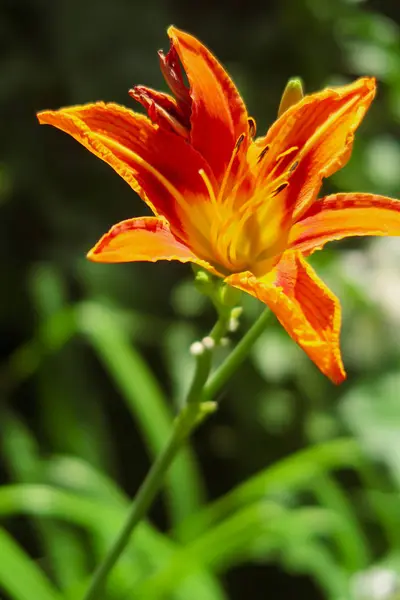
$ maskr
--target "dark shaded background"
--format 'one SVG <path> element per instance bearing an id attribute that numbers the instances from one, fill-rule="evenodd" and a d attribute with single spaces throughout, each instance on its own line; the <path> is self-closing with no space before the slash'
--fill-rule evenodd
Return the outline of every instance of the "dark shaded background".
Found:
<path id="1" fill-rule="evenodd" d="M 275 117 L 281 93 L 289 76 L 300 75 L 310 93 L 329 84 L 346 82 L 364 73 L 378 76 L 380 93 L 359 133 L 351 164 L 327 183 L 326 190 L 371 191 L 400 197 L 400 3 L 396 0 L 298 0 L 252 1 L 113 0 L 0 0 L 0 168 L 1 346 L 0 397 L 3 428 L 11 414 L 22 419 L 33 432 L 42 454 L 67 453 L 78 455 L 111 473 L 132 496 L 150 465 L 140 430 L 133 426 L 111 378 L 89 346 L 74 336 L 64 348 L 69 323 L 57 326 L 41 338 L 41 327 L 62 307 L 85 301 L 100 301 L 128 318 L 132 339 L 170 397 L 180 398 L 184 385 L 177 381 L 188 363 L 187 346 L 213 324 L 213 310 L 191 289 L 189 268 L 169 263 L 104 266 L 86 263 L 84 254 L 114 222 L 147 212 L 142 202 L 119 177 L 70 138 L 48 127 L 39 127 L 34 114 L 39 110 L 100 100 L 115 101 L 139 110 L 126 91 L 136 83 L 166 89 L 159 70 L 156 50 L 169 47 L 165 28 L 172 23 L 195 34 L 215 52 L 234 78 L 262 132 Z M 400 243 L 344 241 L 315 257 L 314 264 L 344 301 L 343 349 L 350 380 L 339 390 L 324 379 L 278 327 L 272 326 L 229 388 L 219 413 L 196 434 L 194 444 L 203 472 L 208 498 L 215 498 L 267 465 L 309 444 L 357 429 L 350 418 L 339 414 L 340 398 L 367 381 L 379 382 L 390 373 L 397 377 L 400 353 L 399 269 Z M 232 569 L 224 578 L 231 600 L 272 597 L 323 598 L 310 577 L 285 570 L 278 559 L 267 564 L 245 564 Z M 25 519 L 15 519 L 7 525 L 34 557 L 40 554 L 36 537 Z M 162 502 L 157 503 L 152 515 L 161 528 L 168 527 Z M 260 308 L 247 300 L 243 332 Z M 344 472 L 339 478 L 350 491 L 358 484 Z M 379 556 L 380 541 L 371 531 L 372 552 Z M 4 483 L 14 477 L 5 460 L 2 473 Z M 396 378 L 393 393 L 400 391 Z"/>

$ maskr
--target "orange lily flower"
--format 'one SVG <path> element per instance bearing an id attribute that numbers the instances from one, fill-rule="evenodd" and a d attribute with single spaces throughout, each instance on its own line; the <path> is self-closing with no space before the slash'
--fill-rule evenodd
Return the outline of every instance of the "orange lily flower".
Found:
<path id="1" fill-rule="evenodd" d="M 290 335 L 332 382 L 340 383 L 345 377 L 339 346 L 340 305 L 338 300 L 319 278 L 304 258 L 330 241 L 356 235 L 400 235 L 400 202 L 383 196 L 358 193 L 336 194 L 316 199 L 323 180 L 345 165 L 351 154 L 354 134 L 375 94 L 375 79 L 364 77 L 351 84 L 309 95 L 287 109 L 262 137 L 255 139 L 255 125 L 231 79 L 210 51 L 191 35 L 170 26 L 168 32 L 172 46 L 167 54 L 159 53 L 162 71 L 173 96 L 138 85 L 129 93 L 147 109 L 148 118 L 116 104 L 97 103 L 41 112 L 38 116 L 40 122 L 53 125 L 68 133 L 114 169 L 145 201 L 156 216 L 128 219 L 112 227 L 87 255 L 92 261 L 107 262 L 175 260 L 197 264 L 268 305 Z"/>

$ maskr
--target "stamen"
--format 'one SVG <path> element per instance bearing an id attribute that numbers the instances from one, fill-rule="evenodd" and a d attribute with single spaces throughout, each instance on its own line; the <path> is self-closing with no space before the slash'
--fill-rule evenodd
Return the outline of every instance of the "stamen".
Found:
<path id="1" fill-rule="evenodd" d="M 274 197 L 277 195 L 286 188 L 289 184 L 289 182 L 284 182 L 278 186 L 271 194 L 270 197 Z"/>
<path id="2" fill-rule="evenodd" d="M 239 137 L 235 145 L 235 149 L 238 151 L 245 138 L 245 134 L 243 132 Z"/>
<path id="3" fill-rule="evenodd" d="M 215 195 L 215 193 L 210 180 L 208 176 L 205 172 L 204 169 L 200 169 L 198 172 L 204 183 L 207 189 L 211 202 L 215 205 L 217 205 L 217 199 Z"/>
<path id="4" fill-rule="evenodd" d="M 266 154 L 270 147 L 268 144 L 260 153 L 257 160 L 257 163 L 260 163 Z"/>
<path id="5" fill-rule="evenodd" d="M 256 134 L 256 123 L 254 119 L 254 118 L 251 117 L 248 119 L 249 135 L 252 139 Z"/>
<path id="6" fill-rule="evenodd" d="M 275 172 L 281 165 L 282 160 L 286 157 L 298 151 L 300 149 L 296 146 L 293 146 L 278 155 L 275 160 L 275 164 L 272 169 L 268 172 L 267 176 L 271 178 L 273 177 Z"/>
<path id="7" fill-rule="evenodd" d="M 221 254 L 219 250 L 222 242 L 222 221 L 216 196 L 211 182 L 208 176 L 203 169 L 199 169 L 199 174 L 203 181 L 207 189 L 211 202 L 214 207 L 214 217 L 211 223 L 211 225 L 208 242 L 213 249 L 213 253 L 218 262 L 223 262 L 224 258 L 224 253 Z"/>
<path id="8" fill-rule="evenodd" d="M 275 160 L 276 160 L 276 162 L 280 161 L 286 156 L 291 154 L 299 149 L 297 146 L 293 146 L 291 147 L 277 156 Z"/>
<path id="9" fill-rule="evenodd" d="M 291 166 L 289 170 L 289 174 L 290 174 L 296 169 L 299 164 L 299 161 L 295 161 L 292 166 Z"/>
<path id="10" fill-rule="evenodd" d="M 241 134 L 238 139 L 233 150 L 222 181 L 220 189 L 218 194 L 217 201 L 220 202 L 222 201 L 229 178 L 233 165 L 234 161 L 243 142 L 245 138 L 245 134 Z"/>

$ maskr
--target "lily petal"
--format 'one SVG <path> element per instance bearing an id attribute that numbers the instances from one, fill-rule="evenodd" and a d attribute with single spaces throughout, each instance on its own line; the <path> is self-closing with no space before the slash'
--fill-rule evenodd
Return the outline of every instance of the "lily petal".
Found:
<path id="1" fill-rule="evenodd" d="M 181 224 L 181 216 L 190 209 L 190 204 L 206 197 L 203 181 L 199 175 L 199 170 L 204 170 L 212 178 L 210 169 L 202 157 L 184 139 L 165 129 L 154 126 L 148 118 L 116 104 L 100 103 L 86 105 L 39 113 L 38 118 L 40 123 L 52 125 L 71 135 L 88 149 L 111 166 L 146 202 L 155 214 L 164 216 L 175 231 L 184 233 Z"/>
<path id="2" fill-rule="evenodd" d="M 400 201 L 386 197 L 372 194 L 350 193 L 342 193 L 328 196 L 315 202 L 303 216 L 301 220 L 292 227 L 289 238 L 289 246 L 306 254 L 310 254 L 317 249 L 321 249 L 327 242 L 353 236 L 400 236 Z"/>
<path id="3" fill-rule="evenodd" d="M 190 93 L 192 100 L 191 125 L 191 143 L 205 158 L 210 165 L 217 180 L 221 180 L 229 163 L 237 141 L 241 135 L 249 133 L 248 117 L 245 105 L 235 85 L 221 65 L 210 51 L 194 37 L 171 26 L 167 32 L 177 52 L 185 70 L 190 86 Z"/>
<path id="4" fill-rule="evenodd" d="M 341 318 L 341 313 L 339 300 L 319 278 L 311 267 L 305 262 L 300 253 L 286 252 L 273 272 L 267 277 L 259 279 L 249 273 L 234 274 L 225 279 L 228 283 L 250 294 L 269 306 L 285 329 L 324 374 L 337 384 L 341 383 L 346 377 L 340 353 L 339 338 Z"/>
<path id="5" fill-rule="evenodd" d="M 287 174 L 289 183 L 285 194 L 289 196 L 285 203 L 292 205 L 295 221 L 300 218 L 317 196 L 323 179 L 331 175 L 346 164 L 351 154 L 355 131 L 361 122 L 375 94 L 375 79 L 365 77 L 345 86 L 327 90 L 307 96 L 289 109 L 272 125 L 265 138 L 255 140 L 256 148 L 269 148 L 259 165 L 262 178 L 270 176 L 278 177 Z"/>
<path id="6" fill-rule="evenodd" d="M 176 260 L 183 263 L 192 262 L 211 271 L 215 271 L 207 262 L 200 259 L 183 243 L 174 236 L 165 220 L 155 217 L 144 217 L 125 220 L 113 226 L 88 253 L 87 257 L 94 262 L 107 263 L 117 263 L 143 261 Z"/>

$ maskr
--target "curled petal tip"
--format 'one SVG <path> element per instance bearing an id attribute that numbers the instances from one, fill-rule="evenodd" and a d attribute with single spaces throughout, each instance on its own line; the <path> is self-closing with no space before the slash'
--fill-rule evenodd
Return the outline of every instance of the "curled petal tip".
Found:
<path id="1" fill-rule="evenodd" d="M 372 97 L 373 98 L 376 92 L 377 86 L 377 82 L 375 77 L 366 76 L 359 79 L 356 83 L 357 85 L 357 82 L 364 91 L 365 91 L 365 95 L 368 97 Z"/>
<path id="2" fill-rule="evenodd" d="M 96 247 L 92 247 L 88 252 L 87 251 L 86 258 L 92 262 L 99 262 L 98 259 L 96 251 Z"/>
<path id="3" fill-rule="evenodd" d="M 179 30 L 177 29 L 175 25 L 172 24 L 168 26 L 167 31 L 167 35 L 170 37 Z"/>
<path id="4" fill-rule="evenodd" d="M 49 111 L 41 111 L 37 113 L 36 112 L 36 116 L 40 124 L 44 124 L 47 123 L 46 116 L 48 112 Z"/>
<path id="5" fill-rule="evenodd" d="M 336 372 L 335 372 L 330 375 L 329 376 L 331 380 L 335 385 L 339 385 L 343 383 L 347 378 L 347 373 L 342 369 Z"/>

